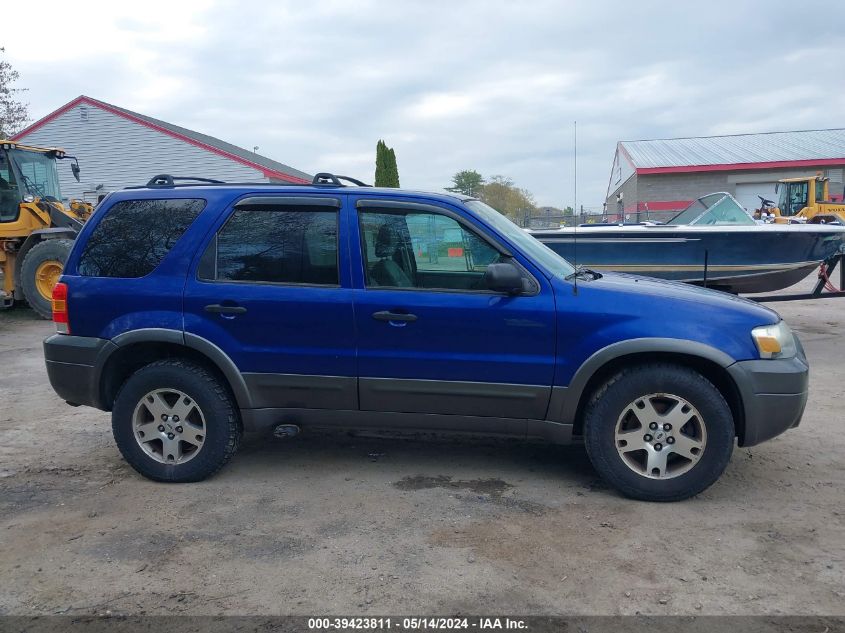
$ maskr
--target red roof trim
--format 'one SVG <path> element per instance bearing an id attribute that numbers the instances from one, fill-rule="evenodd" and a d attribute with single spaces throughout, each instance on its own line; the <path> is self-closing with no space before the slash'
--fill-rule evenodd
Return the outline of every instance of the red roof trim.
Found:
<path id="1" fill-rule="evenodd" d="M 762 162 L 756 163 L 743 163 L 708 165 L 676 166 L 666 167 L 636 168 L 636 174 L 642 174 L 682 173 L 697 172 L 725 171 L 782 168 L 797 168 L 836 165 L 845 165 L 845 157 L 841 158 Z"/>
<path id="2" fill-rule="evenodd" d="M 295 184 L 311 184 L 308 180 L 273 170 L 210 145 L 201 142 L 122 111 L 107 104 L 82 95 L 39 120 L 12 137 L 12 140 L 19 140 L 49 122 L 57 118 L 69 110 L 83 103 L 106 111 L 139 124 L 183 141 L 239 163 L 259 170 L 265 177 L 278 179 Z"/>

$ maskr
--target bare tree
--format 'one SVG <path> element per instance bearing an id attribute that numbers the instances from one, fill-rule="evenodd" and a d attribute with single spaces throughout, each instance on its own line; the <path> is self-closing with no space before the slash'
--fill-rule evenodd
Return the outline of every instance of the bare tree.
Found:
<path id="1" fill-rule="evenodd" d="M 19 74 L 6 59 L 0 59 L 0 138 L 9 138 L 24 128 L 29 121 L 28 104 L 18 99 L 21 93 L 26 92 L 27 88 L 16 88 L 11 86 L 19 79 Z M 5 54 L 5 48 L 0 46 L 0 54 Z"/>

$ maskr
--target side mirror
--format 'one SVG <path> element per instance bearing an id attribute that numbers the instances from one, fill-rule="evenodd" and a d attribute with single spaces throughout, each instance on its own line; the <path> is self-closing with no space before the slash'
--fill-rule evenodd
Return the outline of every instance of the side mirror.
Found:
<path id="1" fill-rule="evenodd" d="M 487 266 L 484 277 L 484 281 L 486 288 L 498 292 L 502 292 L 513 295 L 523 292 L 523 279 L 520 271 L 513 263 L 495 263 Z"/>
<path id="2" fill-rule="evenodd" d="M 77 182 L 81 181 L 80 180 L 80 173 L 81 171 L 79 165 L 76 163 L 71 163 L 71 170 Z"/>

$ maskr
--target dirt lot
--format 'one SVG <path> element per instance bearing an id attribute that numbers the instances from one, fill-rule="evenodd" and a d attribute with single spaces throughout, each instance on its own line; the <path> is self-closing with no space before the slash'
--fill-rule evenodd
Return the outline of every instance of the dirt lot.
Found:
<path id="1" fill-rule="evenodd" d="M 0 314 L 0 394 L 0 614 L 174 614 L 476 613 L 609 614 L 845 614 L 845 419 L 841 397 L 845 343 L 845 300 L 776 305 L 801 336 L 813 368 L 810 403 L 801 427 L 755 449 L 737 449 L 725 476 L 707 492 L 685 503 L 658 505 L 625 500 L 602 484 L 580 447 L 525 446 L 510 442 L 428 441 L 304 435 L 288 441 L 249 437 L 235 460 L 213 480 L 193 485 L 158 485 L 142 479 L 123 462 L 111 438 L 109 414 L 66 406 L 48 386 L 39 343 L 53 328 L 25 309 Z"/>

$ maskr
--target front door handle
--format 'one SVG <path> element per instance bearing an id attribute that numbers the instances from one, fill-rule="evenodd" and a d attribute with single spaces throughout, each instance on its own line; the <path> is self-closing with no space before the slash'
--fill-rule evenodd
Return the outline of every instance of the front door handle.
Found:
<path id="1" fill-rule="evenodd" d="M 404 322 L 412 322 L 416 321 L 418 317 L 414 314 L 402 313 L 398 313 L 390 311 L 377 311 L 372 314 L 372 317 L 377 320 L 383 321 Z"/>
<path id="2" fill-rule="evenodd" d="M 246 308 L 242 306 L 225 305 L 217 304 L 209 304 L 204 307 L 206 312 L 221 314 L 242 314 L 247 312 Z"/>

